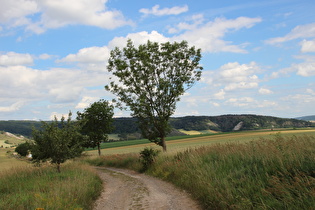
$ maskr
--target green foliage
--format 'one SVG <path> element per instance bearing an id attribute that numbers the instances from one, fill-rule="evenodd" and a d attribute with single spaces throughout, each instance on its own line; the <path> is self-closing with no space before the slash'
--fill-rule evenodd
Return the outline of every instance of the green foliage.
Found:
<path id="1" fill-rule="evenodd" d="M 55 116 L 55 120 L 50 123 L 42 122 L 42 129 L 38 130 L 34 129 L 33 134 L 34 144 L 31 149 L 33 161 L 37 163 L 48 161 L 52 163 L 57 165 L 57 169 L 60 173 L 60 164 L 65 162 L 67 160 L 75 157 L 80 156 L 83 150 L 82 147 L 83 139 L 81 135 L 78 131 L 78 126 L 71 122 L 71 111 L 66 122 L 63 116 L 59 125 L 57 118 Z"/>
<path id="2" fill-rule="evenodd" d="M 158 155 L 160 151 L 152 148 L 146 148 L 141 151 L 140 152 L 140 161 L 142 164 L 142 170 L 143 172 L 147 170 L 155 161 L 155 160 Z"/>
<path id="3" fill-rule="evenodd" d="M 77 119 L 81 127 L 82 134 L 88 136 L 84 144 L 84 147 L 98 147 L 99 155 L 101 154 L 100 149 L 100 143 L 104 141 L 109 140 L 107 134 L 112 131 L 113 127 L 112 126 L 114 112 L 113 111 L 114 107 L 104 100 L 97 101 L 90 105 L 90 107 L 86 108 L 83 113 L 78 112 L 77 115 L 78 115 Z"/>
<path id="4" fill-rule="evenodd" d="M 119 100 L 130 108 L 133 117 L 138 119 L 139 126 L 143 136 L 153 142 L 163 147 L 164 152 L 166 149 L 165 138 L 170 131 L 169 118 L 175 112 L 176 106 L 176 102 L 180 100 L 180 96 L 188 89 L 192 87 L 196 81 L 200 80 L 202 67 L 198 65 L 201 58 L 201 50 L 194 47 L 189 47 L 186 41 L 170 43 L 169 42 L 160 44 L 156 42 L 149 41 L 145 44 L 135 47 L 129 39 L 126 47 L 122 49 L 116 48 L 111 51 L 110 57 L 108 63 L 108 71 L 112 73 L 119 80 L 118 84 L 114 79 L 109 85 L 105 86 L 105 88 L 118 96 Z M 122 103 L 117 103 L 118 107 L 122 107 Z"/>
<path id="5" fill-rule="evenodd" d="M 32 146 L 29 142 L 25 142 L 25 143 L 20 144 L 15 148 L 15 152 L 16 152 L 22 156 L 24 156 L 28 155 L 29 151 L 30 151 Z"/>
<path id="6" fill-rule="evenodd" d="M 0 199 L 0 209 L 17 209 L 22 210 L 42 208 L 45 209 L 91 209 L 93 203 L 100 194 L 103 189 L 102 181 L 91 167 L 82 164 L 73 163 L 67 164 L 63 167 L 63 173 L 59 173 L 50 167 L 20 167 L 0 172 L 0 190 L 1 194 Z"/>

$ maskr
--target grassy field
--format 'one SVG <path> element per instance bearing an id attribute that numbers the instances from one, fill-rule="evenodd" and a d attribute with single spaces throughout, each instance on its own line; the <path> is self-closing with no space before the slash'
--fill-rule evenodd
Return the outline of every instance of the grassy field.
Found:
<path id="1" fill-rule="evenodd" d="M 268 130 L 252 131 L 234 132 L 228 133 L 220 133 L 197 135 L 191 135 L 175 137 L 171 137 L 167 138 L 167 148 L 169 152 L 176 152 L 184 150 L 190 147 L 197 147 L 205 145 L 210 145 L 218 143 L 235 142 L 246 142 L 254 140 L 258 140 L 260 138 L 271 138 L 278 133 L 284 136 L 297 135 L 297 136 L 306 134 L 311 135 L 315 135 L 315 129 L 306 129 L 296 130 L 290 129 L 292 130 L 276 130 L 272 131 Z M 141 151 L 144 147 L 152 147 L 157 149 L 161 148 L 145 139 L 136 140 L 116 142 L 102 143 L 102 153 L 103 155 L 131 153 L 137 153 Z M 92 150 L 87 152 L 87 154 L 92 155 L 97 155 L 97 150 Z"/>
<path id="2" fill-rule="evenodd" d="M 50 166 L 42 167 L 35 167 L 29 162 L 25 160 L 16 158 L 11 155 L 14 151 L 14 148 L 0 148 L 0 190 L 1 194 L 0 199 L 0 209 L 19 209 L 24 210 L 40 208 L 49 209 L 91 209 L 93 203 L 100 193 L 103 188 L 101 180 L 90 166 L 79 164 L 71 161 L 61 167 L 62 173 L 58 173 L 56 169 Z M 9 146 L 23 142 L 25 141 L 2 134 L 0 135 L 1 141 L 9 141 Z"/>
<path id="3" fill-rule="evenodd" d="M 256 131 L 195 135 L 167 138 L 168 153 L 163 153 L 157 158 L 156 163 L 146 173 L 171 182 L 189 192 L 206 209 L 311 209 L 315 204 L 315 130 L 305 129 L 304 130 Z M 49 167 L 36 168 L 26 163 L 7 156 L 7 149 L 0 149 L 0 209 L 33 209 L 37 208 L 54 209 L 73 209 L 78 208 L 89 209 L 93 201 L 99 194 L 102 188 L 101 181 L 91 167 L 70 161 L 61 168 L 62 172 L 58 174 L 55 168 Z M 131 141 L 104 143 L 105 149 L 103 149 L 101 158 L 96 157 L 97 151 L 87 151 L 90 157 L 87 161 L 95 165 L 102 165 L 120 167 L 126 167 L 136 170 L 140 170 L 139 153 L 145 147 L 161 148 L 146 140 L 135 140 Z"/>
<path id="4" fill-rule="evenodd" d="M 40 208 L 47 209 L 91 209 L 93 202 L 100 194 L 102 189 L 103 189 L 101 180 L 90 166 L 80 164 L 71 162 L 62 167 L 62 172 L 58 173 L 56 169 L 51 167 L 20 167 L 0 172 L 0 190 L 1 194 L 0 199 L 0 209 L 15 209 L 24 210 Z"/>
<path id="5" fill-rule="evenodd" d="M 25 142 L 26 141 L 22 139 L 18 139 L 14 137 L 6 135 L 4 132 L 1 132 L 0 135 L 0 147 L 7 148 L 12 147 L 10 146 L 15 146 L 21 143 Z M 9 142 L 7 143 L 4 142 Z"/>
<path id="6" fill-rule="evenodd" d="M 4 134 L 4 132 L 1 132 L 0 135 L 0 172 L 5 170 L 10 169 L 13 167 L 15 167 L 24 166 L 28 164 L 24 161 L 17 160 L 17 159 L 10 156 L 9 154 L 14 152 L 14 148 L 10 148 L 12 147 L 24 142 L 25 142 L 25 140 L 14 138 L 16 137 L 9 136 Z M 9 143 L 4 143 L 7 142 Z"/>
<path id="7" fill-rule="evenodd" d="M 280 132 L 244 132 L 214 135 L 176 140 L 172 140 L 167 143 L 171 151 L 160 155 L 146 173 L 173 183 L 191 194 L 205 209 L 315 209 L 315 130 L 287 130 Z M 125 167 L 139 171 L 142 167 L 139 161 L 139 156 L 136 152 L 139 148 L 133 145 L 119 151 L 122 153 L 133 150 L 133 153 L 109 155 L 87 160 L 92 164 L 115 167 Z M 106 151 L 118 151 L 118 148 L 113 148 Z M 139 145 L 141 149 L 145 145 Z M 174 148 L 183 147 L 179 150 Z"/>
<path id="8" fill-rule="evenodd" d="M 15 167 L 19 167 L 28 165 L 29 164 L 25 161 L 22 161 L 15 158 L 9 156 L 8 153 L 8 152 L 12 153 L 14 150 L 15 149 L 10 149 L 0 148 L 0 172 L 3 171 L 11 169 Z"/>

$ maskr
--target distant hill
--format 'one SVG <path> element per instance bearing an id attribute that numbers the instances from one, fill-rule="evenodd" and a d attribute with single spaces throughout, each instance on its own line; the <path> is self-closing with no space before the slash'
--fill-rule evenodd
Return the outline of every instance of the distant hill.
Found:
<path id="1" fill-rule="evenodd" d="M 225 132 L 233 131 L 238 130 L 252 130 L 263 129 L 278 128 L 282 128 L 297 127 L 295 128 L 314 126 L 314 124 L 310 122 L 296 119 L 281 118 L 269 116 L 251 115 L 222 115 L 220 116 L 191 116 L 176 118 L 171 118 L 171 124 L 175 129 L 196 130 L 207 130 L 207 129 Z"/>
<path id="2" fill-rule="evenodd" d="M 272 129 L 271 128 L 295 128 L 315 126 L 315 124 L 311 122 L 303 120 L 295 119 L 279 118 L 270 116 L 250 115 L 223 115 L 219 116 L 191 116 L 171 118 L 170 123 L 173 128 L 172 135 L 185 135 L 179 132 L 180 129 L 188 131 L 196 130 L 195 131 L 211 130 L 225 132 L 243 130 Z M 4 131 L 29 137 L 32 135 L 32 127 L 39 129 L 42 124 L 38 121 L 17 121 L 11 120 L 9 121 L 0 121 L 0 131 Z M 115 129 L 113 133 L 123 136 L 127 134 L 135 134 L 139 136 L 140 131 L 137 125 L 137 118 L 114 118 L 114 125 Z"/>
<path id="3" fill-rule="evenodd" d="M 312 116 L 306 116 L 294 118 L 296 119 L 308 121 L 315 121 L 315 115 L 310 115 Z"/>

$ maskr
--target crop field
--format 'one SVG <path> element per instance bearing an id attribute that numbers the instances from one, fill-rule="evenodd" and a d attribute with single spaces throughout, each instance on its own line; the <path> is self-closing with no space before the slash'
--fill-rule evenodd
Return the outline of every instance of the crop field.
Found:
<path id="1" fill-rule="evenodd" d="M 237 132 L 227 133 L 221 133 L 198 135 L 185 136 L 173 137 L 167 138 L 167 148 L 169 152 L 176 152 L 184 150 L 193 147 L 197 147 L 220 143 L 234 142 L 238 142 L 243 143 L 256 140 L 263 138 L 271 139 L 278 133 L 284 136 L 290 136 L 294 135 L 298 136 L 305 135 L 310 135 L 315 136 L 315 129 L 305 129 L 297 130 L 294 129 L 290 130 L 276 130 L 272 131 L 270 130 L 248 131 Z M 103 155 L 131 153 L 137 153 L 145 147 L 152 147 L 160 150 L 160 147 L 144 139 L 139 140 L 125 141 L 118 142 L 102 143 L 102 153 Z M 87 154 L 92 155 L 97 155 L 97 150 L 92 150 L 87 152 Z"/>
<path id="2" fill-rule="evenodd" d="M 211 130 L 207 130 L 197 131 L 195 130 L 187 131 L 183 129 L 181 129 L 177 130 L 187 135 L 194 135 L 207 134 L 214 133 L 218 133 L 217 131 Z"/>

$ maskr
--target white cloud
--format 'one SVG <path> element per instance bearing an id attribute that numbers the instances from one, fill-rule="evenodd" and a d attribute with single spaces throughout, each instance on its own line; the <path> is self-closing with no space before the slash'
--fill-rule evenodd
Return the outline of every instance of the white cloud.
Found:
<path id="1" fill-rule="evenodd" d="M 15 25 L 20 25 L 20 23 L 27 21 L 26 18 L 29 15 L 31 15 L 38 12 L 38 7 L 36 2 L 31 0 L 13 0 L 15 1 L 9 0 L 3 0 L 1 1 L 0 14 L 0 23 L 9 23 Z"/>
<path id="2" fill-rule="evenodd" d="M 66 119 L 68 119 L 68 117 L 69 113 L 62 113 L 52 112 L 50 115 L 50 120 L 55 120 L 53 119 L 57 118 L 57 120 L 61 120 L 62 116 L 63 117 Z"/>
<path id="3" fill-rule="evenodd" d="M 107 62 L 107 61 L 109 57 L 110 51 L 106 46 L 102 47 L 98 47 L 94 46 L 95 47 L 84 48 L 80 49 L 77 54 L 70 54 L 66 56 L 66 57 L 62 59 L 57 61 L 58 62 L 70 62 L 89 63 L 97 63 L 101 62 L 102 63 Z"/>
<path id="4" fill-rule="evenodd" d="M 186 20 L 186 22 L 181 22 L 175 26 L 174 27 L 168 26 L 168 33 L 178 33 L 184 30 L 193 30 L 195 29 L 204 22 L 204 18 L 203 14 L 196 14 L 198 15 L 194 15 Z M 193 23 L 190 23 L 191 22 Z"/>
<path id="5" fill-rule="evenodd" d="M 96 101 L 99 100 L 99 97 L 96 97 L 84 96 L 81 101 L 77 104 L 75 108 L 78 109 L 82 109 L 86 108 L 91 104 Z"/>
<path id="6" fill-rule="evenodd" d="M 135 33 L 131 33 L 129 34 L 125 37 L 116 37 L 111 41 L 109 43 L 108 47 L 111 49 L 115 47 L 125 47 L 128 39 L 130 39 L 132 40 L 134 45 L 136 46 L 141 44 L 145 44 L 148 40 L 155 42 L 162 42 L 160 43 L 171 41 L 171 39 L 164 36 L 156 31 L 151 31 L 151 33 L 146 32 L 148 31 L 143 31 L 141 32 Z"/>
<path id="7" fill-rule="evenodd" d="M 253 98 L 249 97 L 244 97 L 240 98 L 231 98 L 225 102 L 232 104 L 230 105 L 241 107 L 245 106 L 249 106 L 251 104 L 255 102 L 255 100 Z"/>
<path id="8" fill-rule="evenodd" d="M 308 40 L 304 40 L 300 43 L 301 47 L 301 52 L 305 53 L 310 52 L 315 52 L 315 40 L 307 41 Z"/>
<path id="9" fill-rule="evenodd" d="M 90 87 L 104 86 L 108 81 L 108 75 L 103 72 L 93 72 L 76 69 L 51 69 L 43 71 L 30 68 L 23 66 L 17 66 L 1 67 L 0 65 L 0 76 L 1 80 L 0 87 L 0 102 L 11 102 L 19 100 L 30 101 L 42 101 L 51 102 L 55 104 L 62 103 L 76 103 L 81 99 L 83 94 L 87 95 L 95 90 L 89 90 Z"/>
<path id="10" fill-rule="evenodd" d="M 271 78 L 274 79 L 279 77 L 290 76 L 290 73 L 292 73 L 296 72 L 296 74 L 304 77 L 308 77 L 315 76 L 315 56 L 307 55 L 301 55 L 297 56 L 292 56 L 295 57 L 297 59 L 301 59 L 305 61 L 301 63 L 294 63 L 289 67 L 281 69 L 279 71 L 271 73 Z"/>
<path id="11" fill-rule="evenodd" d="M 281 98 L 281 100 L 289 102 L 293 103 L 291 102 L 293 102 L 297 104 L 311 104 L 313 106 L 315 102 L 315 98 L 314 95 L 310 94 L 296 94 L 294 95 L 289 95 Z"/>
<path id="12" fill-rule="evenodd" d="M 222 88 L 220 91 L 214 94 L 214 98 L 216 99 L 223 100 L 225 98 L 225 94 L 226 94 L 224 90 Z"/>
<path id="13" fill-rule="evenodd" d="M 31 55 L 29 54 L 21 54 L 13 52 L 9 52 L 5 54 L 0 54 L 0 66 L 7 66 L 24 65 L 32 65 L 33 63 L 33 59 Z"/>
<path id="14" fill-rule="evenodd" d="M 232 83 L 226 86 L 224 89 L 227 91 L 237 90 L 242 89 L 250 89 L 258 87 L 258 83 L 256 82 L 240 82 L 238 83 Z"/>
<path id="15" fill-rule="evenodd" d="M 309 88 L 305 91 L 309 94 L 312 95 L 314 95 L 315 97 L 315 91 Z"/>
<path id="16" fill-rule="evenodd" d="M 256 106 L 260 108 L 266 108 L 271 107 L 276 108 L 278 107 L 278 103 L 273 101 L 265 100 L 257 102 Z"/>
<path id="17" fill-rule="evenodd" d="M 297 70 L 297 75 L 298 75 L 306 77 L 315 76 L 315 62 L 312 63 L 308 62 L 304 62 L 306 63 L 294 64 L 293 63 L 292 67 Z"/>
<path id="18" fill-rule="evenodd" d="M 285 77 L 289 76 L 290 73 L 295 71 L 294 70 L 292 67 L 287 67 L 289 68 L 285 68 L 278 70 L 280 71 L 272 72 L 270 76 L 271 79 L 275 79 L 281 77 Z"/>
<path id="19" fill-rule="evenodd" d="M 220 107 L 220 104 L 215 102 L 213 102 L 209 103 L 215 107 Z"/>
<path id="20" fill-rule="evenodd" d="M 19 110 L 24 104 L 24 102 L 19 101 L 9 106 L 1 107 L 0 108 L 0 112 L 13 112 Z"/>
<path id="21" fill-rule="evenodd" d="M 150 15 L 160 16 L 171 15 L 178 15 L 180 14 L 188 11 L 188 7 L 187 5 L 181 6 L 177 6 L 169 8 L 164 8 L 160 9 L 160 5 L 156 5 L 151 8 L 152 9 L 143 8 L 139 10 L 139 12 L 144 14 L 145 16 Z"/>
<path id="22" fill-rule="evenodd" d="M 257 91 L 261 94 L 264 95 L 272 94 L 273 92 L 270 90 L 265 88 L 261 88 Z"/>
<path id="23" fill-rule="evenodd" d="M 240 64 L 235 62 L 233 63 L 228 63 L 222 66 L 218 69 L 212 72 L 208 71 L 204 72 L 203 77 L 201 81 L 216 86 L 224 87 L 223 90 L 225 91 L 229 91 L 241 89 L 249 89 L 258 87 L 259 77 L 254 73 L 259 73 L 260 69 L 254 61 L 248 64 Z M 221 95 L 219 94 L 217 97 Z M 223 94 L 223 92 L 220 93 Z"/>
<path id="24" fill-rule="evenodd" d="M 261 18 L 254 18 L 240 17 L 236 19 L 231 19 L 219 18 L 215 19 L 215 21 L 204 24 L 197 27 L 193 27 L 189 30 L 180 35 L 168 38 L 161 34 L 156 31 L 149 33 L 145 31 L 134 33 L 129 34 L 125 37 L 116 37 L 110 42 L 108 46 L 110 49 L 116 46 L 121 47 L 125 47 L 127 39 L 132 39 L 135 45 L 142 44 L 146 43 L 149 38 L 152 41 L 158 42 L 177 41 L 187 40 L 189 44 L 201 49 L 205 52 L 225 52 L 244 53 L 248 53 L 243 47 L 247 44 L 234 45 L 227 41 L 224 41 L 223 38 L 225 34 L 231 31 L 239 30 L 242 28 L 249 28 L 253 26 L 257 23 L 262 21 Z"/>
<path id="25" fill-rule="evenodd" d="M 51 101 L 54 103 L 68 103 L 76 101 L 80 96 L 80 95 L 83 91 L 84 87 L 82 86 L 76 86 L 72 84 L 63 84 L 62 86 L 58 87 L 51 87 L 48 92 L 48 93 L 51 97 Z"/>
<path id="26" fill-rule="evenodd" d="M 52 55 L 46 54 L 47 53 L 39 55 L 39 59 L 46 60 L 52 58 Z"/>
<path id="27" fill-rule="evenodd" d="M 232 98 L 226 101 L 226 103 L 236 107 L 253 108 L 258 108 L 256 107 L 262 108 L 266 108 L 271 107 L 275 108 L 279 105 L 277 103 L 273 101 L 265 100 L 260 101 L 255 99 L 251 97 L 242 97 L 240 98 Z"/>
<path id="28" fill-rule="evenodd" d="M 8 24 L 10 27 L 25 26 L 26 30 L 28 30 L 38 34 L 45 32 L 47 29 L 63 27 L 64 26 L 77 24 L 94 26 L 106 29 L 112 29 L 126 25 L 133 25 L 132 21 L 126 20 L 121 12 L 117 10 L 111 10 L 105 6 L 108 0 L 53 0 L 55 1 L 47 0 L 40 0 L 42 1 L 34 0 L 4 0 L 1 2 L 0 15 L 0 23 Z M 39 20 L 31 19 L 31 15 L 40 15 Z"/>
<path id="29" fill-rule="evenodd" d="M 113 29 L 125 25 L 131 24 L 131 21 L 126 21 L 121 12 L 114 10 L 110 11 L 105 6 L 108 0 L 70 0 L 66 1 L 62 0 L 43 0 L 38 2 L 39 5 L 43 12 L 41 24 L 46 28 L 56 28 L 71 24 L 79 24 L 95 26 L 108 29 Z"/>
<path id="30" fill-rule="evenodd" d="M 315 37 L 315 23 L 310 23 L 312 24 L 301 25 L 297 26 L 293 29 L 286 35 L 282 37 L 270 38 L 272 39 L 266 40 L 266 43 L 271 44 L 275 44 L 285 42 L 296 39 L 301 38 Z"/>
<path id="31" fill-rule="evenodd" d="M 57 63 L 66 62 L 72 62 L 77 63 L 80 68 L 83 69 L 95 71 L 101 71 L 105 72 L 106 70 L 106 64 L 110 54 L 110 50 L 105 46 L 103 47 L 99 47 L 93 46 L 95 47 L 84 48 L 80 49 L 76 54 L 70 54 L 63 58 L 59 60 L 57 60 Z"/>
<path id="32" fill-rule="evenodd" d="M 244 44 L 238 45 L 234 45 L 229 42 L 222 39 L 227 32 L 239 30 L 242 28 L 251 28 L 257 23 L 261 22 L 263 20 L 260 18 L 256 18 L 240 17 L 235 19 L 216 18 L 213 22 L 211 21 L 192 30 L 187 31 L 184 33 L 176 37 L 173 37 L 174 40 L 187 40 L 190 44 L 202 49 L 204 53 L 205 52 L 225 52 L 244 53 L 248 52 L 243 48 Z"/>

